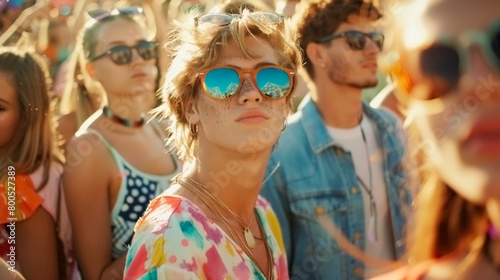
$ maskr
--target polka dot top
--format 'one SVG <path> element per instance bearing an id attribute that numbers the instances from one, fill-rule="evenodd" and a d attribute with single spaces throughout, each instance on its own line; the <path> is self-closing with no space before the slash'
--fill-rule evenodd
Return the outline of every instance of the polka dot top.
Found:
<path id="1" fill-rule="evenodd" d="M 147 279 L 241 279 L 250 280 L 255 279 L 264 280 L 265 276 L 258 267 L 236 242 L 231 239 L 220 227 L 209 219 L 200 208 L 191 201 L 183 197 L 173 195 L 163 194 L 152 201 L 143 217 L 137 222 L 135 235 L 126 259 L 124 280 Z M 273 279 L 280 280 L 285 280 L 289 279 L 280 226 L 275 214 L 266 200 L 259 196 L 256 205 L 257 216 L 261 223 L 271 249 L 273 261 Z"/>
<path id="2" fill-rule="evenodd" d="M 143 172 L 135 168 L 121 156 L 115 148 L 98 132 L 94 130 L 92 132 L 98 134 L 102 141 L 106 144 L 116 163 L 122 176 L 122 180 L 116 202 L 111 213 L 112 247 L 112 258 L 116 259 L 126 252 L 132 240 L 134 227 L 137 221 L 143 214 L 148 206 L 149 202 L 169 187 L 171 179 L 181 171 L 181 167 L 176 157 L 172 156 L 174 162 L 176 167 L 175 171 L 167 175 L 154 175 Z"/>

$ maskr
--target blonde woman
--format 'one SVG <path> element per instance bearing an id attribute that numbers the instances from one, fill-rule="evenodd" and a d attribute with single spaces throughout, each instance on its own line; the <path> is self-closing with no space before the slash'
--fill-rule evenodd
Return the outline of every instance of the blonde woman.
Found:
<path id="1" fill-rule="evenodd" d="M 300 54 L 291 37 L 288 24 L 281 15 L 265 12 L 250 12 L 245 9 L 241 15 L 219 14 L 207 14 L 189 19 L 178 27 L 176 36 L 179 40 L 171 68 L 167 73 L 164 88 L 165 115 L 170 117 L 171 142 L 181 157 L 189 163 L 185 171 L 175 178 L 175 184 L 152 202 L 142 219 L 137 223 L 135 236 L 127 257 L 125 279 L 151 278 L 164 279 L 289 279 L 281 234 L 277 219 L 269 204 L 258 195 L 263 183 L 266 165 L 273 148 L 285 126 L 284 121 L 290 111 L 291 94 L 296 83 L 294 76 L 300 59 Z"/>
<path id="2" fill-rule="evenodd" d="M 122 278 L 126 253 L 133 235 L 134 225 L 147 207 L 149 201 L 169 187 L 171 178 L 181 170 L 180 163 L 175 156 L 166 151 L 165 142 L 167 137 L 157 121 L 146 119 L 146 114 L 152 107 L 151 97 L 156 85 L 158 72 L 157 67 L 158 44 L 151 39 L 141 20 L 142 9 L 138 7 L 124 7 L 111 10 L 100 9 L 89 11 L 90 19 L 83 32 L 82 49 L 85 60 L 81 62 L 91 79 L 101 87 L 105 95 L 106 105 L 86 120 L 66 146 L 66 162 L 64 172 L 64 186 L 73 232 L 77 261 L 85 280 Z"/>
<path id="3" fill-rule="evenodd" d="M 64 149 L 69 141 L 80 127 L 92 114 L 107 104 L 105 91 L 100 84 L 91 78 L 85 68 L 86 60 L 82 46 L 83 34 L 86 29 L 82 29 L 76 39 L 75 46 L 69 58 L 63 65 L 59 80 L 60 87 L 63 91 L 60 103 L 58 123 L 59 142 L 61 147 Z M 167 31 L 166 17 L 162 13 L 160 0 L 139 1 L 142 6 L 134 6 L 144 10 L 149 21 L 144 20 L 140 23 L 149 25 L 145 29 L 151 29 L 156 30 L 154 37 L 159 46 L 163 45 Z M 158 85 L 156 82 L 147 97 L 149 100 L 146 106 L 146 111 L 158 105 L 159 100 L 156 96 Z M 165 72 L 168 65 L 168 59 L 160 53 L 157 53 L 159 59 L 157 59 L 157 70 L 161 73 Z M 118 9 L 126 10 L 131 7 L 124 6 Z"/>
<path id="4" fill-rule="evenodd" d="M 493 0 L 468 1 L 464 0 L 418 0 L 408 5 L 397 17 L 391 28 L 395 37 L 394 51 L 389 55 L 390 69 L 398 85 L 399 96 L 408 104 L 408 121 L 413 142 L 408 163 L 419 178 L 418 191 L 415 200 L 416 212 L 409 230 L 408 254 L 410 265 L 376 279 L 500 279 L 500 96 L 500 2 Z"/>

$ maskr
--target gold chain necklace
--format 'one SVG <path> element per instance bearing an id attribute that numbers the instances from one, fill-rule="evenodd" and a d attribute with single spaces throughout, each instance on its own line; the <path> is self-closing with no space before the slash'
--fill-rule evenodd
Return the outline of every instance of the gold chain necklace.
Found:
<path id="1" fill-rule="evenodd" d="M 223 206 L 221 207 L 231 215 L 236 218 L 236 219 L 243 229 L 243 232 L 245 239 L 246 244 L 252 249 L 254 249 L 256 245 L 256 240 L 252 232 L 249 228 L 254 218 L 255 214 L 254 212 L 253 214 L 248 225 L 246 227 L 240 216 L 239 216 L 235 213 L 221 200 L 216 196 L 215 196 L 208 191 L 208 187 L 197 181 L 191 178 L 188 177 L 184 179 L 199 186 L 204 193 L 217 202 L 218 205 Z"/>
<path id="2" fill-rule="evenodd" d="M 215 203 L 220 206 L 225 206 L 224 209 L 225 210 L 233 215 L 235 215 L 222 201 L 212 194 L 200 183 L 190 178 L 175 178 L 174 182 L 188 189 L 194 194 L 198 196 L 207 207 L 212 208 L 212 212 L 215 209 L 217 215 L 222 218 L 222 221 L 228 230 L 230 235 L 235 240 L 239 240 L 239 243 L 243 245 L 242 248 L 263 274 L 264 270 L 259 264 L 247 244 L 243 240 L 240 235 L 233 231 L 234 225 L 223 215 L 215 204 Z M 262 225 L 259 221 L 257 221 L 260 233 L 262 238 L 258 240 L 264 240 L 264 244 L 266 251 L 266 255 L 268 266 L 267 275 L 263 275 L 268 279 L 274 279 L 273 274 L 273 256 Z M 188 181 L 192 181 L 201 187 L 195 187 Z M 257 215 L 255 208 L 254 210 L 254 215 Z"/>

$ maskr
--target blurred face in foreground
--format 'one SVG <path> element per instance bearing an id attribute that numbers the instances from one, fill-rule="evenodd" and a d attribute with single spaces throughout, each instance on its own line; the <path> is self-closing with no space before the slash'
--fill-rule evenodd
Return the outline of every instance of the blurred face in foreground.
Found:
<path id="1" fill-rule="evenodd" d="M 500 201 L 500 13 L 500 2 L 495 0 L 468 1 L 464 0 L 419 1 L 412 10 L 412 14 L 407 16 L 404 26 L 403 39 L 399 42 L 401 71 L 396 71 L 395 75 L 403 89 L 410 97 L 409 112 L 421 135 L 421 142 L 418 148 L 424 148 L 429 156 L 431 163 L 446 183 L 461 195 L 473 202 L 485 203 L 490 197 Z M 467 20 L 462 16 L 467 14 Z"/>

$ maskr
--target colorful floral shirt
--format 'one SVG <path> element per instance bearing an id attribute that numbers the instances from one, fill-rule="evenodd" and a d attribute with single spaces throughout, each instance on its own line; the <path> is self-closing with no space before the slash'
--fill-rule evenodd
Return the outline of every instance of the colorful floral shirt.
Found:
<path id="1" fill-rule="evenodd" d="M 218 225 L 213 222 L 194 204 L 190 200 L 177 196 L 163 195 L 154 199 L 150 204 L 145 214 L 138 222 L 135 229 L 135 235 L 127 255 L 124 279 L 210 279 L 216 280 L 237 279 L 265 279 L 264 275 L 250 257 L 246 255 L 239 245 L 228 236 Z M 273 277 L 280 280 L 289 279 L 281 232 L 278 221 L 268 202 L 259 196 L 256 205 L 256 209 L 269 243 L 274 260 Z"/>

